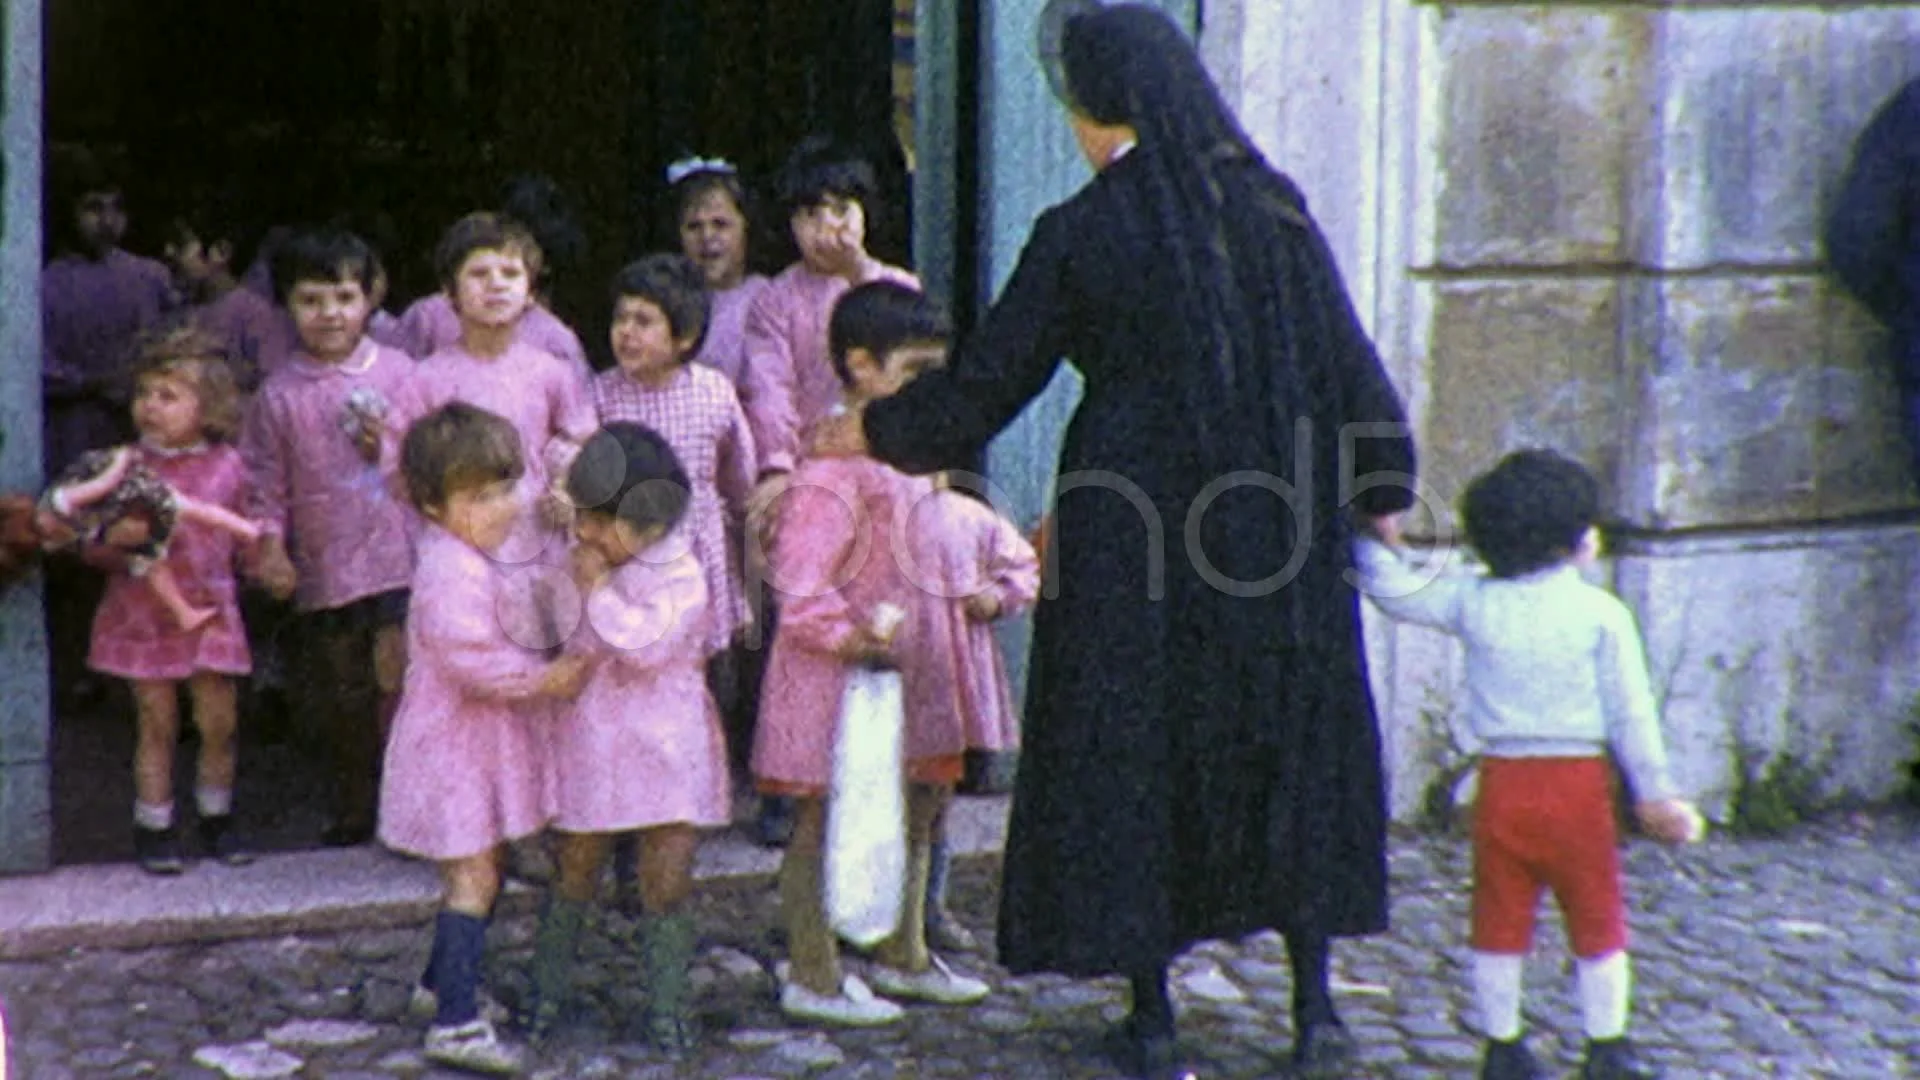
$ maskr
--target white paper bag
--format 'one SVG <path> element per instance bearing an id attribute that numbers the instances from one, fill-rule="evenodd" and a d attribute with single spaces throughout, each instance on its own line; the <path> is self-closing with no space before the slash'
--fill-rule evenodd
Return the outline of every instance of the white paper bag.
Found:
<path id="1" fill-rule="evenodd" d="M 827 835 L 824 862 L 826 908 L 830 925 L 839 935 L 861 947 L 871 946 L 893 933 L 900 920 L 906 871 L 905 801 L 903 767 L 903 684 L 898 671 L 855 668 L 849 673 L 842 697 L 828 805 Z"/>

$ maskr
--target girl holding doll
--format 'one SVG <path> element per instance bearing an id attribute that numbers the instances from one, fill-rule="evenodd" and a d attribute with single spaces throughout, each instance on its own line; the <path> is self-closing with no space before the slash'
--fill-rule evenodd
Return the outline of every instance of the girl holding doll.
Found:
<path id="1" fill-rule="evenodd" d="M 591 438 L 569 472 L 566 489 L 578 510 L 573 566 L 586 615 L 567 648 L 595 662 L 580 698 L 559 716 L 552 742 L 559 874 L 536 932 L 530 1029 L 543 1035 L 551 1030 L 564 1008 L 577 941 L 615 836 L 639 831 L 640 946 L 649 995 L 645 1030 L 658 1048 L 675 1057 L 691 1052 L 695 1041 L 689 999 L 689 969 L 696 938 L 693 916 L 685 909 L 700 830 L 728 824 L 730 800 L 724 740 L 706 683 L 708 578 L 688 539 L 689 479 L 667 438 L 637 423 L 613 422 Z"/>
<path id="2" fill-rule="evenodd" d="M 227 443 L 238 422 L 238 392 L 214 342 L 189 328 L 167 333 L 144 346 L 135 369 L 133 419 L 140 440 L 114 457 L 106 472 L 77 488 L 94 508 L 118 505 L 133 515 L 145 515 L 138 506 L 177 500 L 181 512 L 170 528 L 150 524 L 148 541 L 161 546 L 144 578 L 129 565 L 112 574 L 95 614 L 88 663 L 92 670 L 129 681 L 137 707 L 138 738 L 135 756 L 134 846 L 139 865 L 153 874 L 176 874 L 184 868 L 175 836 L 172 768 L 177 741 L 179 683 L 186 682 L 201 740 L 195 786 L 199 838 L 208 855 L 230 862 L 245 861 L 230 827 L 235 768 L 236 678 L 251 672 L 251 658 L 238 605 L 235 569 L 245 542 L 258 538 L 257 527 L 241 516 L 250 500 L 246 470 L 237 451 Z M 174 591 L 182 603 L 172 606 L 163 595 Z M 62 503 L 58 485 L 50 502 Z M 98 538 L 111 541 L 111 526 Z"/>
<path id="3" fill-rule="evenodd" d="M 500 887 L 502 847 L 541 830 L 554 813 L 543 745 L 551 710 L 529 707 L 575 696 L 591 668 L 587 656 L 571 655 L 552 660 L 508 633 L 524 595 L 511 588 L 498 556 L 530 509 L 525 500 L 522 439 L 510 421 L 469 404 L 454 402 L 412 424 L 400 448 L 399 465 L 410 500 L 427 523 L 418 541 L 408 625 L 409 666 L 386 757 L 379 803 L 379 840 L 392 849 L 436 862 L 445 888 L 424 985 L 432 994 L 436 1014 L 425 1038 L 425 1055 L 432 1061 L 485 1072 L 512 1073 L 522 1066 L 520 1050 L 505 1043 L 480 1008 L 479 984 L 486 926 Z"/>

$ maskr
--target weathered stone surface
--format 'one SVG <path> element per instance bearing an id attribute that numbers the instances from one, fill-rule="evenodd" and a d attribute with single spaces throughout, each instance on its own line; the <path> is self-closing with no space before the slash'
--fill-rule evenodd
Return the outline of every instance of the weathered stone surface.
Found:
<path id="1" fill-rule="evenodd" d="M 1441 82 L 1430 145 L 1436 148 L 1435 259 L 1443 265 L 1610 263 L 1622 260 L 1628 185 L 1640 139 L 1635 120 L 1643 115 L 1653 15 L 1645 8 L 1435 7 L 1426 10 L 1427 52 Z"/>
<path id="2" fill-rule="evenodd" d="M 1840 289 L 1825 289 L 1825 335 L 1822 410 L 1815 441 L 1817 466 L 1816 501 L 1820 518 L 1829 520 L 1868 513 L 1916 505 L 1912 459 L 1901 424 L 1899 400 L 1893 378 L 1886 333 L 1880 325 Z"/>
<path id="3" fill-rule="evenodd" d="M 1678 784 L 1701 795 L 1709 812 L 1723 820 L 1742 768 L 1760 769 L 1785 754 L 1813 770 L 1826 793 L 1881 799 L 1894 791 L 1914 750 L 1906 726 L 1920 690 L 1920 536 L 1908 526 L 1783 533 L 1759 538 L 1665 541 L 1620 558 L 1618 571 L 1621 593 L 1640 617 Z"/>
<path id="4" fill-rule="evenodd" d="M 1822 179 L 1834 171 L 1821 152 L 1827 136 L 1822 122 L 1829 72 L 1824 40 L 1828 17 L 1818 11 L 1782 9 L 1714 9 L 1663 14 L 1658 55 L 1657 132 L 1638 148 L 1640 185 L 1634 197 L 1634 258 L 1643 265 L 1668 269 L 1730 264 L 1807 263 L 1817 258 Z"/>
<path id="5" fill-rule="evenodd" d="M 1822 412 L 1824 334 L 1821 284 L 1807 276 L 1761 278 L 1693 278 L 1634 282 L 1626 332 L 1630 341 L 1628 369 L 1635 384 L 1628 458 L 1621 480 L 1620 512 L 1636 525 L 1659 528 L 1804 520 L 1817 516 L 1815 431 Z"/>
<path id="6" fill-rule="evenodd" d="M 1511 450 L 1529 446 L 1550 446 L 1587 463 L 1611 494 L 1624 422 L 1617 340 L 1619 285 L 1610 279 L 1566 281 L 1521 279 L 1430 284 L 1429 399 L 1424 422 L 1423 472 L 1432 514 L 1451 516 L 1467 481 Z"/>

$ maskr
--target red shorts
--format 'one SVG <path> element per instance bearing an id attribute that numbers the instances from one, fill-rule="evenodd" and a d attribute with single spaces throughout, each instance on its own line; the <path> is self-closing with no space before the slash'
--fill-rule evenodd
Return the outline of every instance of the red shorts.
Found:
<path id="1" fill-rule="evenodd" d="M 964 777 L 965 755 L 955 754 L 909 760 L 906 764 L 906 779 L 910 784 L 952 788 Z M 756 791 L 765 796 L 800 798 L 824 798 L 828 792 L 824 786 L 759 777 L 756 781 Z"/>
<path id="2" fill-rule="evenodd" d="M 1477 951 L 1516 955 L 1530 951 L 1540 892 L 1550 888 L 1563 914 L 1574 954 L 1587 960 L 1626 948 L 1627 939 L 1610 771 L 1604 757 L 1523 759 L 1486 757 L 1480 764 L 1474 823 L 1472 945 Z"/>

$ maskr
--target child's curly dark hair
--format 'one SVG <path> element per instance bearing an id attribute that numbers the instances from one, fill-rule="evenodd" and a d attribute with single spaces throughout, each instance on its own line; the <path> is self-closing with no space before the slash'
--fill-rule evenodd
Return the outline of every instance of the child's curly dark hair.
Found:
<path id="1" fill-rule="evenodd" d="M 1547 568 L 1568 558 L 1600 518 L 1600 489 L 1597 479 L 1582 465 L 1552 450 L 1535 448 L 1514 452 L 1470 483 L 1462 499 L 1461 512 L 1468 539 L 1495 577 L 1513 578 Z"/>

